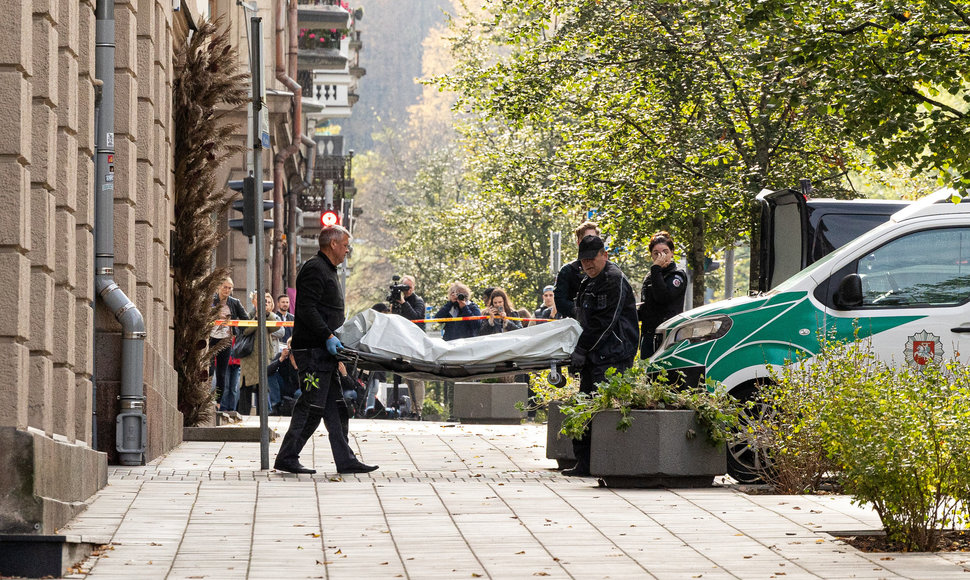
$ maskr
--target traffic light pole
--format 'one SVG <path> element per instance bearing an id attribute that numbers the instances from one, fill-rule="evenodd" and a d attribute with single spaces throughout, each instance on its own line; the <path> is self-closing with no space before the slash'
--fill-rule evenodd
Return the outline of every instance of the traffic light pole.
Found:
<path id="1" fill-rule="evenodd" d="M 260 461 L 262 470 L 269 469 L 268 395 L 265 292 L 264 269 L 265 232 L 260 226 L 255 233 L 255 262 L 256 310 L 258 324 L 256 334 L 256 355 L 259 363 L 258 405 L 260 424 Z M 253 170 L 256 183 L 262 184 L 262 153 L 263 145 L 260 125 L 262 102 L 262 81 L 263 67 L 262 44 L 262 17 L 250 17 L 252 43 L 250 64 L 251 68 L 253 120 L 252 130 Z M 263 199 L 262 187 L 257 187 L 257 194 L 252 197 L 253 206 L 251 210 L 262 225 Z"/>

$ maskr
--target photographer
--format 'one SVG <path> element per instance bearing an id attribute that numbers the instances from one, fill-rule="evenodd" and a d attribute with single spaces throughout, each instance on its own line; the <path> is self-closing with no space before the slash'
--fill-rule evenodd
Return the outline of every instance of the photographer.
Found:
<path id="1" fill-rule="evenodd" d="M 479 335 L 486 335 L 506 332 L 522 328 L 521 322 L 513 320 L 509 320 L 506 316 L 517 316 L 514 306 L 503 288 L 494 288 L 490 295 L 485 312 L 483 313 L 488 317 L 480 322 Z"/>
<path id="2" fill-rule="evenodd" d="M 400 315 L 410 320 L 420 320 L 425 318 L 425 303 L 421 297 L 414 292 L 415 282 L 414 276 L 406 275 L 402 277 L 395 276 L 391 279 L 395 282 L 390 287 L 390 293 L 387 298 L 391 308 L 391 313 Z M 425 323 L 418 323 L 418 325 L 423 331 L 425 328 Z"/>
<path id="3" fill-rule="evenodd" d="M 412 320 L 419 320 L 424 319 L 426 314 L 425 303 L 421 297 L 414 292 L 415 280 L 413 276 L 407 275 L 399 278 L 395 275 L 388 299 L 391 305 L 391 312 Z M 420 408 L 425 395 L 425 386 L 424 381 L 408 378 L 407 382 L 412 399 L 416 404 L 416 410 L 412 404 L 412 415 L 420 416 Z M 425 323 L 417 323 L 420 329 L 425 330 Z"/>
<path id="4" fill-rule="evenodd" d="M 469 300 L 470 290 L 466 285 L 456 282 L 449 287 L 449 301 L 435 314 L 434 318 L 481 317 L 481 312 L 478 306 Z M 449 341 L 464 338 L 469 338 L 477 335 L 480 324 L 478 320 L 443 322 L 444 331 L 443 335 L 444 341 Z"/>

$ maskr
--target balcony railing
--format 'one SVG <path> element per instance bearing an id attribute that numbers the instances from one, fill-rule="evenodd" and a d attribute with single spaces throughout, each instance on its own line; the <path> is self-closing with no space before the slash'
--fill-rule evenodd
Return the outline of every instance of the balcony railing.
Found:
<path id="1" fill-rule="evenodd" d="M 313 73 L 309 70 L 298 70 L 297 79 L 298 85 L 300 83 L 302 96 L 305 98 L 313 98 L 314 91 L 313 84 Z"/>
<path id="2" fill-rule="evenodd" d="M 316 2 L 308 1 L 299 1 L 298 6 L 298 26 L 302 29 L 314 29 L 319 28 L 325 29 L 348 30 L 352 24 L 352 19 L 349 9 L 336 0 L 320 0 Z"/>

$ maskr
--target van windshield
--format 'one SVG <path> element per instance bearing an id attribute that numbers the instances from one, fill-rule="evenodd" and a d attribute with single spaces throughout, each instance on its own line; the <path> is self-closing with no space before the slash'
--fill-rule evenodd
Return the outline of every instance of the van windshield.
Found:
<path id="1" fill-rule="evenodd" d="M 805 278 L 810 276 L 814 271 L 825 264 L 833 258 L 839 252 L 833 252 L 823 257 L 789 278 L 769 291 L 764 295 L 773 295 L 778 293 L 787 291 L 792 288 L 800 284 Z"/>

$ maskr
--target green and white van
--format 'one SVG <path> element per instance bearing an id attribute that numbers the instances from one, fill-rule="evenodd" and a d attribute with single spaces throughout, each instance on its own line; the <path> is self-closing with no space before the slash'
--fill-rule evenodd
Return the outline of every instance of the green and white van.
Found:
<path id="1" fill-rule="evenodd" d="M 857 327 L 861 338 L 870 338 L 875 355 L 894 364 L 926 364 L 929 360 L 958 359 L 966 361 L 970 352 L 970 198 L 961 199 L 954 190 L 941 190 L 893 214 L 891 219 L 831 253 L 764 294 L 714 303 L 682 313 L 659 326 L 662 342 L 650 362 L 697 380 L 704 377 L 718 381 L 738 399 L 749 399 L 769 375 L 767 367 L 817 353 L 822 336 L 850 340 Z M 729 454 L 730 471 L 736 478 L 745 474 L 744 458 L 734 449 Z"/>

